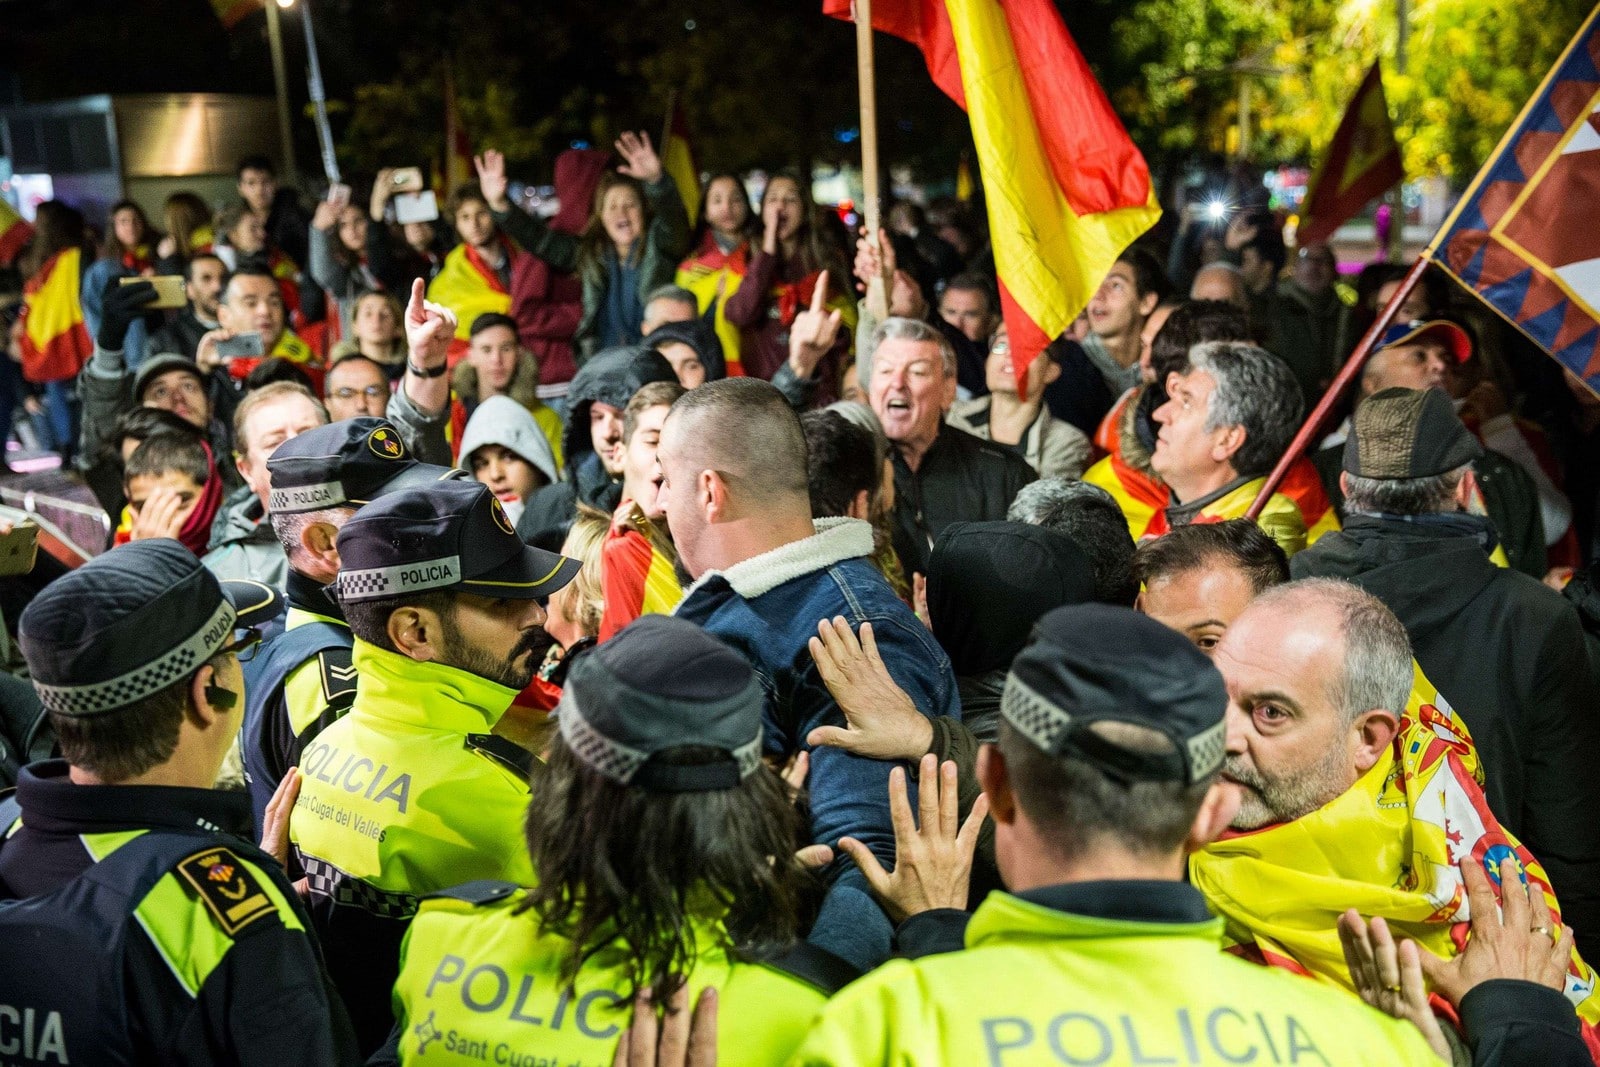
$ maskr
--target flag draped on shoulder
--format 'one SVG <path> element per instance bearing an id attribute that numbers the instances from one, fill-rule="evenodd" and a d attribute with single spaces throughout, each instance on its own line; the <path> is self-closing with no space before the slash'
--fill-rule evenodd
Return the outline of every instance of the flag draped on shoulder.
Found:
<path id="1" fill-rule="evenodd" d="M 1367 73 L 1340 122 L 1320 167 L 1310 182 L 1296 239 L 1300 245 L 1328 240 L 1340 224 L 1357 215 L 1367 204 L 1404 180 L 1402 160 L 1383 89 L 1380 66 L 1376 61 Z"/>
<path id="2" fill-rule="evenodd" d="M 691 226 L 697 223 L 700 197 L 699 174 L 695 164 L 686 121 L 681 108 L 675 101 L 669 110 L 660 156 L 665 173 L 671 178 L 685 206 Z"/>
<path id="3" fill-rule="evenodd" d="M 0 266 L 10 266 L 34 237 L 34 228 L 18 214 L 8 201 L 0 197 Z"/>
<path id="4" fill-rule="evenodd" d="M 1465 193 L 1424 254 L 1596 391 L 1600 389 L 1600 233 L 1592 220 L 1600 196 L 1600 7 L 1592 12 Z"/>
<path id="5" fill-rule="evenodd" d="M 68 379 L 76 376 L 93 353 L 93 343 L 85 323 L 80 297 L 82 254 L 78 248 L 70 248 L 56 254 L 24 287 L 23 326 L 21 340 L 22 371 L 26 380 L 39 383 Z"/>
<path id="6" fill-rule="evenodd" d="M 1052 0 L 878 0 L 873 6 L 873 26 L 919 45 L 934 82 L 968 113 L 984 188 L 1002 305 L 1019 382 L 1025 383 L 1028 366 L 1078 315 L 1122 251 L 1156 222 L 1160 215 L 1147 166 L 1068 32 Z M 824 0 L 824 14 L 850 19 L 850 0 Z"/>

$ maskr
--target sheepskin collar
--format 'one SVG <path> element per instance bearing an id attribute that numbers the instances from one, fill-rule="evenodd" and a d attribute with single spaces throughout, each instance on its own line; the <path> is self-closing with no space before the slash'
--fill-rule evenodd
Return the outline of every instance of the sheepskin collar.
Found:
<path id="1" fill-rule="evenodd" d="M 716 576 L 722 577 L 737 595 L 745 599 L 754 599 L 794 579 L 817 572 L 849 559 L 871 556 L 874 550 L 872 526 L 864 520 L 845 518 L 826 518 L 814 520 L 815 534 L 737 563 L 723 571 L 710 571 L 700 577 L 685 594 L 686 601 L 706 582 Z"/>

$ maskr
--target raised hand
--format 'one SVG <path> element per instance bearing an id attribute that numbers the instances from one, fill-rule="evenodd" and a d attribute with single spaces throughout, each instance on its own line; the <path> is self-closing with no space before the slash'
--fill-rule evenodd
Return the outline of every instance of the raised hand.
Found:
<path id="1" fill-rule="evenodd" d="M 776 198 L 765 202 L 761 209 L 763 228 L 763 251 L 769 255 L 775 255 L 779 247 L 779 235 L 782 205 Z"/>
<path id="2" fill-rule="evenodd" d="M 284 776 L 265 809 L 260 846 L 262 850 L 277 859 L 280 865 L 287 866 L 290 846 L 289 820 L 301 788 L 301 778 L 298 768 L 290 767 Z"/>
<path id="3" fill-rule="evenodd" d="M 321 231 L 330 231 L 337 223 L 343 208 L 323 200 L 318 202 L 315 208 L 311 222 L 311 227 Z"/>
<path id="4" fill-rule="evenodd" d="M 896 252 L 886 230 L 880 229 L 875 241 L 863 230 L 856 244 L 856 254 L 854 262 L 854 271 L 858 284 L 858 290 L 864 292 L 872 282 L 893 275 L 897 268 Z"/>
<path id="5" fill-rule="evenodd" d="M 636 179 L 647 184 L 652 184 L 660 180 L 663 170 L 661 161 L 655 150 L 647 133 L 624 132 L 615 143 L 615 149 L 625 162 L 618 169 L 619 173 Z"/>
<path id="6" fill-rule="evenodd" d="M 967 902 L 971 866 L 981 825 L 988 812 L 987 795 L 980 795 L 964 823 L 959 824 L 958 775 L 956 763 L 947 761 L 940 767 L 932 753 L 922 758 L 919 770 L 919 824 L 913 824 L 904 768 L 896 767 L 891 772 L 889 785 L 891 813 L 895 835 L 895 867 L 893 873 L 886 872 L 874 854 L 861 842 L 848 836 L 840 840 L 840 848 L 856 862 L 890 919 L 898 924 L 910 916 L 937 909 L 965 909 Z"/>
<path id="7" fill-rule="evenodd" d="M 176 490 L 165 486 L 161 486 L 152 490 L 133 518 L 130 533 L 130 541 L 166 538 L 176 539 L 187 516 L 184 502 Z"/>
<path id="8" fill-rule="evenodd" d="M 457 316 L 449 308 L 426 300 L 424 282 L 419 278 L 414 280 L 409 302 L 406 309 L 404 324 L 411 362 L 425 370 L 433 370 L 445 364 L 450 344 L 458 326 Z"/>
<path id="9" fill-rule="evenodd" d="M 811 730 L 806 739 L 811 746 L 828 745 L 865 757 L 886 760 L 915 760 L 928 752 L 933 740 L 933 727 L 891 676 L 877 648 L 871 624 L 862 623 L 859 641 L 844 617 L 819 622 L 817 637 L 810 638 L 809 647 L 822 679 L 846 719 L 846 728 L 825 725 Z"/>
<path id="10" fill-rule="evenodd" d="M 825 306 L 830 273 L 822 270 L 816 283 L 809 308 L 797 314 L 791 326 L 789 336 L 789 365 L 799 379 L 805 380 L 811 377 L 820 361 L 834 346 L 841 324 L 841 312 L 836 309 L 829 311 Z"/>
<path id="11" fill-rule="evenodd" d="M 474 155 L 473 160 L 480 187 L 491 210 L 496 211 L 506 211 L 510 205 L 507 195 L 508 183 L 504 156 L 501 152 L 488 148 L 480 155 Z"/>

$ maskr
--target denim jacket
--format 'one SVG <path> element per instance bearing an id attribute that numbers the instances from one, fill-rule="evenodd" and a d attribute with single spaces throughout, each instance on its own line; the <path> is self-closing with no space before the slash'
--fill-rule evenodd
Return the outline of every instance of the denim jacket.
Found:
<path id="1" fill-rule="evenodd" d="M 821 725 L 845 726 L 843 716 L 821 679 L 807 647 L 821 620 L 843 615 L 854 629 L 871 621 L 878 648 L 891 675 L 925 716 L 960 718 L 956 681 L 947 657 L 932 636 L 867 559 L 874 549 L 870 524 L 854 519 L 818 519 L 815 535 L 699 578 L 675 612 L 737 648 L 753 665 L 767 698 L 764 751 L 782 757 L 803 749 L 811 752 L 809 781 L 812 841 L 835 846 L 846 834 L 863 842 L 887 865 L 893 862 L 894 840 L 888 798 L 888 777 L 893 764 L 805 743 L 810 731 Z M 849 859 L 840 854 L 828 872 L 832 885 L 810 940 L 866 970 L 888 958 L 892 928 L 867 892 L 865 880 Z"/>

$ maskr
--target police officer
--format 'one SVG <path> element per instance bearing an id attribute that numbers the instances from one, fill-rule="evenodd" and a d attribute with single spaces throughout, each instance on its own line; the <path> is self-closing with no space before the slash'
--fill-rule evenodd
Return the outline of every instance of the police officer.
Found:
<path id="1" fill-rule="evenodd" d="M 798 940 L 803 871 L 790 853 L 801 827 L 784 785 L 760 760 L 763 693 L 747 660 L 691 622 L 654 614 L 632 623 L 575 664 L 557 710 L 559 729 L 527 818 L 527 842 L 540 882 L 530 890 L 508 882 L 476 882 L 425 900 L 408 934 L 395 998 L 401 1009 L 396 1058 L 406 1064 L 453 1062 L 463 1051 L 502 1063 L 508 1049 L 548 1063 L 610 1063 L 637 988 L 665 1004 L 682 975 L 692 1002 L 707 985 L 720 990 L 722 1062 L 779 1065 L 793 1051 L 826 998 L 855 975 L 849 964 Z"/>
<path id="2" fill-rule="evenodd" d="M 329 587 L 338 570 L 337 533 L 359 507 L 384 494 L 453 477 L 467 477 L 464 471 L 418 462 L 408 453 L 397 429 L 383 418 L 360 417 L 315 428 L 280 444 L 268 461 L 271 521 L 287 556 L 290 570 L 286 587 L 288 610 L 284 630 L 267 638 L 245 669 L 248 698 L 241 746 L 257 826 L 261 826 L 266 806 L 288 769 L 298 764 L 302 750 L 312 737 L 347 710 L 356 692 L 349 628 Z"/>
<path id="3" fill-rule="evenodd" d="M 301 789 L 291 822 L 291 835 L 308 879 L 312 913 L 328 955 L 330 970 L 353 1017 L 365 1053 L 382 1044 L 392 1024 L 390 996 L 398 967 L 399 944 L 420 897 L 470 879 L 494 878 L 529 883 L 534 879 L 521 828 L 529 797 L 529 754 L 491 731 L 535 670 L 534 650 L 542 646 L 543 601 L 574 578 L 579 562 L 523 545 L 493 492 L 478 482 L 445 481 L 389 494 L 359 510 L 338 534 L 341 570 L 334 587 L 354 639 L 351 659 L 359 680 L 351 711 L 318 734 L 300 758 Z"/>
<path id="4" fill-rule="evenodd" d="M 1291 1063 L 1438 1064 L 1421 1032 L 1336 990 L 1220 952 L 1221 921 L 1211 916 L 1199 892 L 1183 881 L 1185 849 L 1207 842 L 1227 827 L 1239 797 L 1218 775 L 1224 760 L 1226 690 L 1211 662 L 1183 636 L 1125 608 L 1079 604 L 1046 614 L 1007 675 L 998 743 L 981 751 L 978 771 L 996 823 L 996 855 L 1009 893 L 990 893 L 965 929 L 966 950 L 889 963 L 832 999 L 794 1061 L 805 1064 Z"/>
<path id="5" fill-rule="evenodd" d="M 93 560 L 45 588 L 20 617 L 19 641 L 65 757 L 24 768 L 16 796 L 22 818 L 6 817 L 0 859 L 0 1062 L 14 1063 L 321 1064 L 357 1062 L 354 1038 L 341 1006 L 326 984 L 307 920 L 279 865 L 251 843 L 248 798 L 211 788 L 240 727 L 244 692 L 238 654 L 255 640 L 250 626 L 277 613 L 276 594 L 255 582 L 230 582 L 225 589 L 178 541 L 137 541 Z"/>

